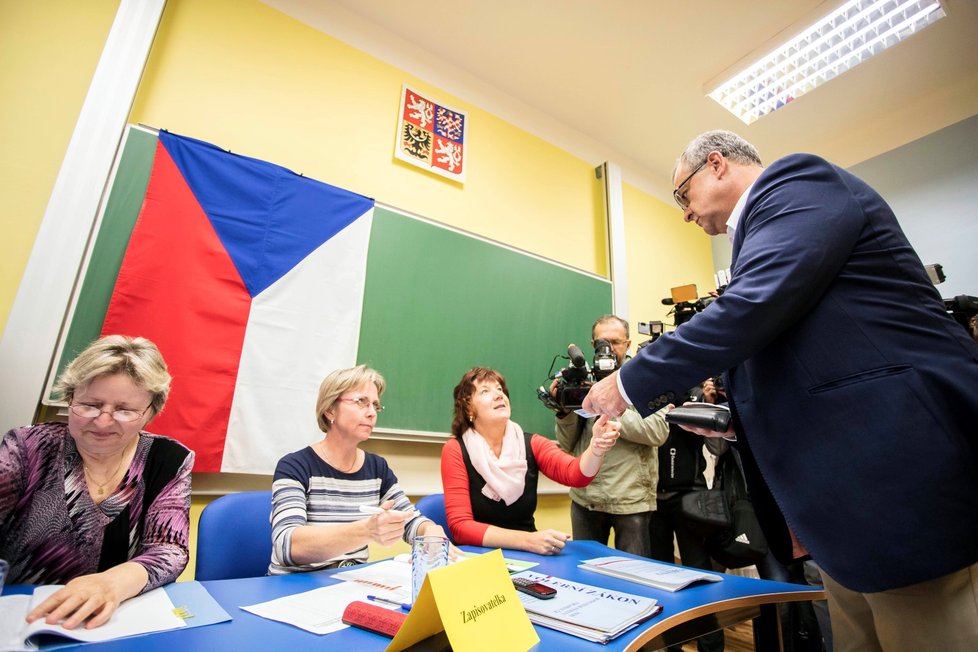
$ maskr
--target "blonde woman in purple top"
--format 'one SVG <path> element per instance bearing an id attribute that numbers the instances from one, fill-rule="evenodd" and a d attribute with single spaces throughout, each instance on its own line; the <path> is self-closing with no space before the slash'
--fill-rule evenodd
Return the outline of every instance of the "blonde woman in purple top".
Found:
<path id="1" fill-rule="evenodd" d="M 27 616 L 29 622 L 42 618 L 70 629 L 82 624 L 89 629 L 104 624 L 123 600 L 176 579 L 188 561 L 189 508 L 193 452 L 171 439 L 142 430 L 164 407 L 171 378 L 156 346 L 147 339 L 114 335 L 95 341 L 66 367 L 55 388 L 68 403 L 68 423 L 47 423 L 10 430 L 0 444 L 0 557 L 10 562 L 9 584 L 66 584 Z"/>

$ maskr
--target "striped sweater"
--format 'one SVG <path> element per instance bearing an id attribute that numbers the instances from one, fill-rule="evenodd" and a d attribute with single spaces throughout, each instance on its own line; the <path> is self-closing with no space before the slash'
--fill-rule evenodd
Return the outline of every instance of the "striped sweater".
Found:
<path id="1" fill-rule="evenodd" d="M 274 472 L 271 523 L 273 544 L 269 574 L 274 575 L 319 570 L 332 567 L 366 562 L 368 558 L 368 546 L 358 547 L 336 557 L 309 564 L 296 564 L 292 558 L 291 551 L 292 534 L 296 528 L 308 525 L 327 527 L 333 524 L 349 523 L 367 518 L 360 510 L 360 505 L 377 506 L 388 500 L 394 501 L 394 509 L 405 511 L 413 509 L 411 502 L 397 483 L 397 479 L 384 458 L 370 453 L 365 453 L 363 467 L 352 473 L 344 473 L 334 468 L 319 457 L 310 446 L 282 457 Z M 418 514 L 405 524 L 404 541 L 411 543 L 420 526 L 426 519 Z"/>

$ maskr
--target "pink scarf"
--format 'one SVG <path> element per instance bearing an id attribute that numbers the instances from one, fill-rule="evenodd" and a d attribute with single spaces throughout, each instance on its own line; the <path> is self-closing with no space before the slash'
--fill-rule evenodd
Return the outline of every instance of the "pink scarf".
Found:
<path id="1" fill-rule="evenodd" d="M 523 495 L 525 484 L 525 475 L 527 470 L 526 453 L 523 432 L 518 424 L 508 421 L 499 457 L 494 455 L 487 440 L 471 428 L 462 434 L 462 438 L 473 466 L 486 483 L 482 490 L 482 494 L 494 501 L 502 500 L 507 506 L 511 505 Z"/>

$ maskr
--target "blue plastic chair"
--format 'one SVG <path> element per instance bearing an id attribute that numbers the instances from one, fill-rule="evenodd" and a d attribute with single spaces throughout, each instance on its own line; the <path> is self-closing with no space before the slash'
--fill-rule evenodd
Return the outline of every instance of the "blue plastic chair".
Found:
<path id="1" fill-rule="evenodd" d="M 419 499 L 415 507 L 426 517 L 442 527 L 446 533 L 451 538 L 444 501 L 444 495 L 440 493 L 425 496 Z"/>
<path id="2" fill-rule="evenodd" d="M 219 497 L 204 508 L 200 516 L 197 534 L 197 549 L 195 580 L 211 580 L 266 576 L 271 558 L 272 547 L 270 517 L 272 491 L 245 491 Z"/>

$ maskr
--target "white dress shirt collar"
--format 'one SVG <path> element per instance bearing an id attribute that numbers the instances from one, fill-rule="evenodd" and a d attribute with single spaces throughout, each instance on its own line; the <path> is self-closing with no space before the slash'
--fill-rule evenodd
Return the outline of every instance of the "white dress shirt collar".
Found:
<path id="1" fill-rule="evenodd" d="M 748 196 L 753 186 L 753 183 L 747 187 L 736 203 L 726 223 L 727 228 L 726 232 L 730 240 L 733 241 L 735 231 L 738 227 L 741 220 Z"/>

